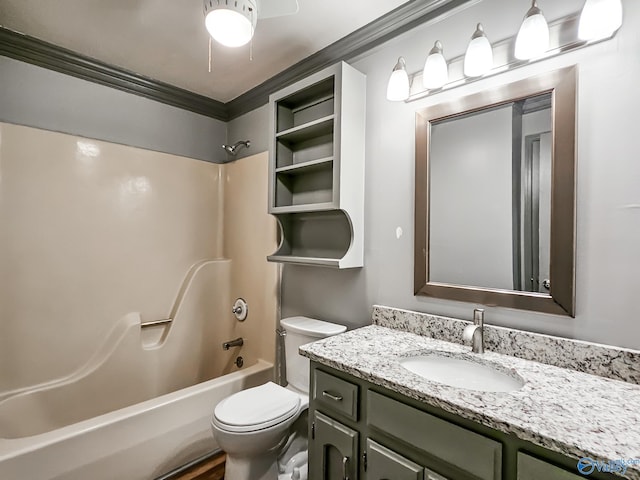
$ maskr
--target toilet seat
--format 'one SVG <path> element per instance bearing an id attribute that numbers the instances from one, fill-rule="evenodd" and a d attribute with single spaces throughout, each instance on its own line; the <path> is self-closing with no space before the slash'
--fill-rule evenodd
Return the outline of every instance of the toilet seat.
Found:
<path id="1" fill-rule="evenodd" d="M 231 432 L 250 432 L 268 428 L 283 422 L 298 414 L 300 410 L 301 402 L 300 396 L 294 392 L 269 381 L 268 383 L 239 392 L 228 397 L 220 402 L 215 408 L 212 421 L 218 428 Z"/>

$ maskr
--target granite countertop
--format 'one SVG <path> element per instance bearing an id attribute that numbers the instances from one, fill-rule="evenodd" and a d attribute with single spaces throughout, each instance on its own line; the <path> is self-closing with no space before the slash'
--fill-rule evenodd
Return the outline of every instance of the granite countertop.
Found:
<path id="1" fill-rule="evenodd" d="M 640 459 L 640 386 L 633 384 L 488 351 L 483 354 L 472 354 L 469 347 L 381 326 L 373 325 L 328 338 L 300 347 L 300 353 L 312 360 L 497 430 L 575 458 L 589 457 L 595 460 L 606 461 Z M 434 351 L 466 355 L 474 361 L 496 365 L 503 371 L 514 371 L 526 382 L 520 390 L 503 393 L 469 390 L 452 387 L 426 380 L 406 370 L 398 361 L 405 357 Z M 640 464 L 629 465 L 624 477 L 640 480 Z"/>

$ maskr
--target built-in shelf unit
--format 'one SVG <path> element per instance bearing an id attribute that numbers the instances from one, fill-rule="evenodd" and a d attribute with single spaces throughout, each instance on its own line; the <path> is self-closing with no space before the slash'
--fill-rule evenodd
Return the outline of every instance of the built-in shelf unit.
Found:
<path id="1" fill-rule="evenodd" d="M 361 267 L 363 263 L 364 154 L 365 96 L 366 80 L 364 75 L 346 63 L 342 62 L 308 77 L 271 95 L 269 104 L 271 119 L 269 178 L 269 213 L 275 215 L 281 227 L 281 241 L 277 251 L 268 257 L 269 261 L 344 268 Z"/>

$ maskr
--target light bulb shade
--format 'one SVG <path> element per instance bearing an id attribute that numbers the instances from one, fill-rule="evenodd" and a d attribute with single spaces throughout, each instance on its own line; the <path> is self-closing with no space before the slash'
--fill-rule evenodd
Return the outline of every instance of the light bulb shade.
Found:
<path id="1" fill-rule="evenodd" d="M 427 57 L 423 71 L 423 86 L 428 89 L 435 89 L 443 87 L 448 81 L 448 66 L 445 58 L 444 58 L 442 45 L 438 40 Z"/>
<path id="2" fill-rule="evenodd" d="M 465 54 L 463 70 L 466 77 L 478 77 L 483 75 L 493 68 L 493 52 L 491 44 L 485 34 L 481 24 L 478 24 L 477 28 L 470 41 Z"/>
<path id="3" fill-rule="evenodd" d="M 404 58 L 400 57 L 396 65 L 393 70 L 388 82 L 386 96 L 389 101 L 404 101 L 409 97 L 410 89 L 410 85 Z"/>
<path id="4" fill-rule="evenodd" d="M 546 19 L 535 3 L 527 13 L 520 28 L 516 39 L 515 50 L 515 58 L 522 60 L 527 60 L 544 54 L 549 48 L 549 28 Z"/>
<path id="5" fill-rule="evenodd" d="M 256 5 L 254 0 L 240 0 L 232 2 L 228 4 L 221 0 L 212 1 L 204 1 L 205 25 L 212 38 L 221 44 L 228 47 L 238 47 L 247 44 L 253 36 L 257 19 L 257 12 Z"/>
<path id="6" fill-rule="evenodd" d="M 621 0 L 586 0 L 580 18 L 578 35 L 580 39 L 586 41 L 606 38 L 611 36 L 614 32 L 618 30 L 622 24 L 622 5 Z"/>

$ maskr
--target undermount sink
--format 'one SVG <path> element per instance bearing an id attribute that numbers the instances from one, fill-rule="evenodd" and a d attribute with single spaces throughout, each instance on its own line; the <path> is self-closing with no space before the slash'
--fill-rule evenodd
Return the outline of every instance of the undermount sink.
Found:
<path id="1" fill-rule="evenodd" d="M 461 357 L 436 354 L 426 354 L 405 358 L 399 362 L 406 369 L 419 376 L 431 381 L 459 388 L 490 392 L 507 392 L 519 390 L 524 384 L 524 380 L 515 373 L 508 373 L 497 368 Z"/>

